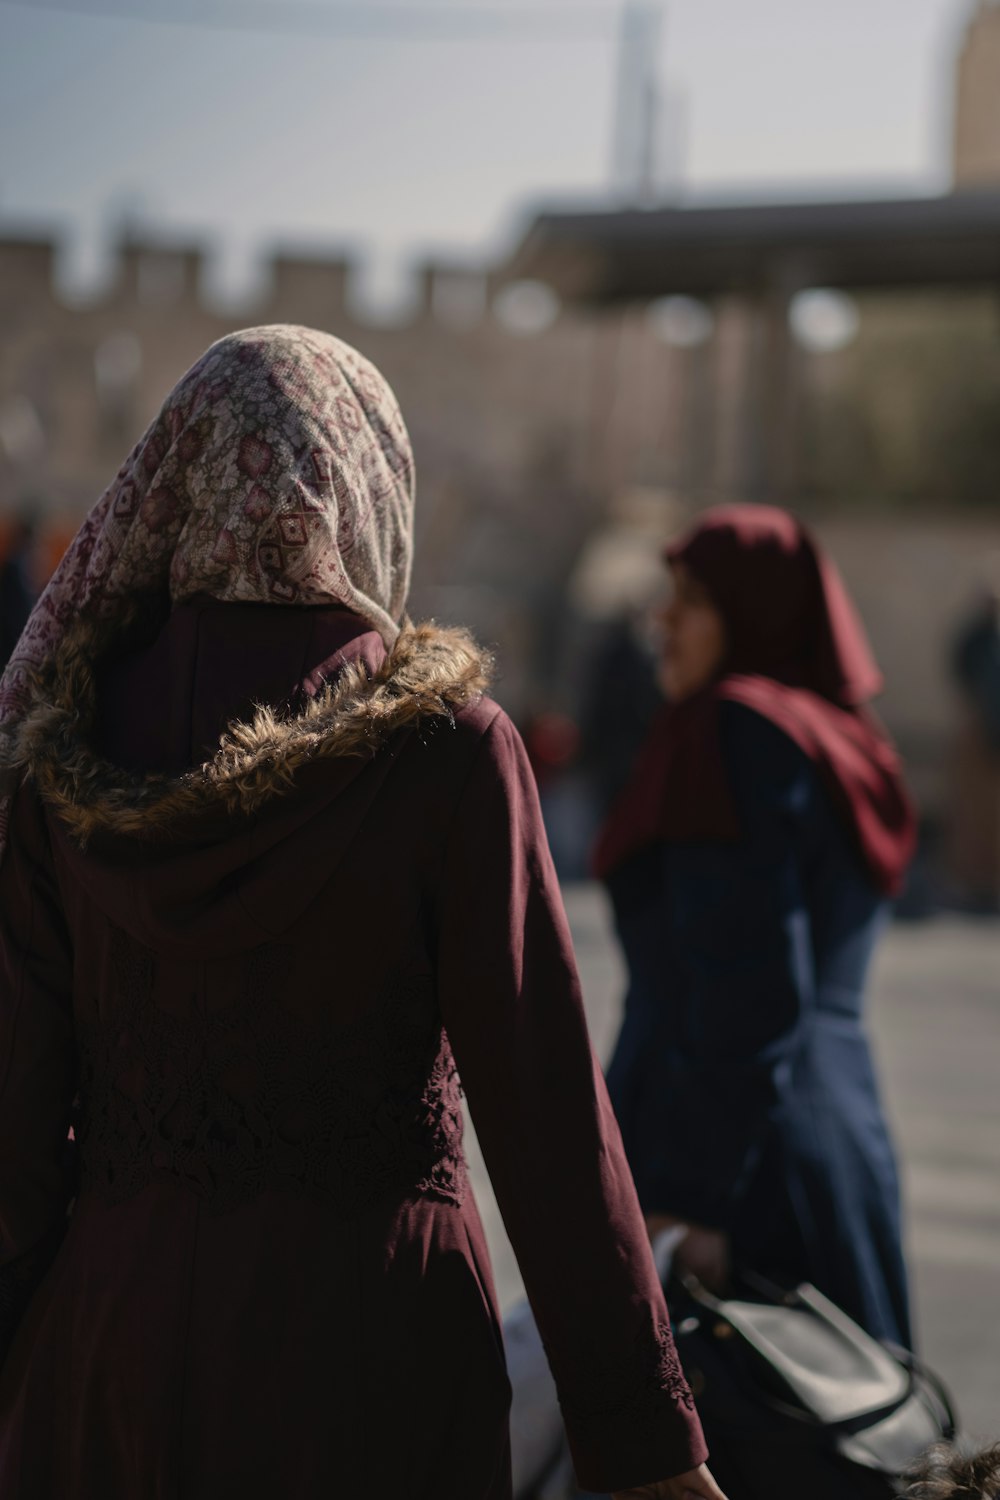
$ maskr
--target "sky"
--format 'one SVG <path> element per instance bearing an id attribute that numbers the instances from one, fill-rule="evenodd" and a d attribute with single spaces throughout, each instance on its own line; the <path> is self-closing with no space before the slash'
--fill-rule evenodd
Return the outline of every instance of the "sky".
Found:
<path id="1" fill-rule="evenodd" d="M 63 276 L 73 286 L 96 276 L 111 227 L 127 220 L 210 247 L 216 287 L 250 285 L 258 255 L 275 246 L 312 251 L 351 250 L 364 257 L 375 286 L 421 256 L 492 258 L 512 246 L 537 205 L 600 200 L 609 193 L 619 68 L 621 0 L 399 0 L 391 11 L 371 0 L 0 0 L 0 228 L 51 229 L 64 239 Z M 682 200 L 936 192 L 947 186 L 951 89 L 955 55 L 973 0 L 663 0 L 661 38 L 654 57 L 669 99 L 657 132 L 662 191 Z"/>

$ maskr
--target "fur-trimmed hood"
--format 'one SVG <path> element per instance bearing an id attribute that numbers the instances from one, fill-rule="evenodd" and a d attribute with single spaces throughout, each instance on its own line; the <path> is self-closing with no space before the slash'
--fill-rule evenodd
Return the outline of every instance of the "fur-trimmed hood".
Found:
<path id="1" fill-rule="evenodd" d="M 375 642 L 370 650 L 337 652 L 334 671 L 304 683 L 293 708 L 258 707 L 251 719 L 230 724 L 212 757 L 182 774 L 140 774 L 113 763 L 96 748 L 97 696 L 93 640 L 73 634 L 41 685 L 41 696 L 4 755 L 33 781 L 48 810 L 56 843 L 109 917 L 155 947 L 201 945 L 208 929 L 223 949 L 260 940 L 259 928 L 247 924 L 245 892 L 252 885 L 267 886 L 266 868 L 304 825 L 322 817 L 327 828 L 323 865 L 328 872 L 361 804 L 374 794 L 409 733 L 426 734 L 481 699 L 489 683 L 491 661 L 466 632 L 428 624 L 405 627 L 389 653 L 358 621 L 359 647 Z M 338 818 L 336 803 L 368 765 L 364 796 L 350 799 L 350 812 Z M 309 898 L 308 882 L 296 882 L 297 903 Z M 241 606 L 224 606 L 227 617 Z"/>
<path id="2" fill-rule="evenodd" d="M 88 642 L 72 638 L 50 674 L 51 689 L 23 722 L 17 738 L 16 759 L 35 781 L 43 799 L 82 847 L 98 832 L 146 840 L 173 840 L 191 836 L 201 815 L 220 810 L 233 817 L 253 815 L 272 800 L 295 789 L 297 773 L 306 765 L 326 760 L 370 760 L 397 734 L 437 719 L 453 720 L 455 713 L 481 697 L 490 682 L 490 660 L 464 631 L 427 624 L 406 627 L 381 665 L 371 675 L 362 662 L 352 662 L 295 713 L 284 717 L 264 705 L 250 722 L 231 725 L 212 758 L 182 776 L 139 775 L 120 769 L 95 751 L 87 728 L 95 695 Z"/>

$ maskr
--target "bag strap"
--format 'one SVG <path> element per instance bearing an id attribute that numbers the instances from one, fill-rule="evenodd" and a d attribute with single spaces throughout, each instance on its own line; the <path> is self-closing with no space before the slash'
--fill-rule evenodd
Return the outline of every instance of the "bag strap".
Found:
<path id="1" fill-rule="evenodd" d="M 885 1347 L 909 1372 L 915 1381 L 921 1382 L 937 1400 L 940 1409 L 938 1414 L 943 1440 L 950 1441 L 958 1434 L 959 1421 L 953 1398 L 941 1377 L 910 1350 L 889 1340 L 882 1340 Z"/>

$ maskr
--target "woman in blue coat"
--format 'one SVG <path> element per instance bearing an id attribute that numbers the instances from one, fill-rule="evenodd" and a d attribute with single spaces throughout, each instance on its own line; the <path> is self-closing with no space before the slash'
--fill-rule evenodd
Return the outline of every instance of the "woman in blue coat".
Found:
<path id="1" fill-rule="evenodd" d="M 892 745 L 866 706 L 882 684 L 863 631 L 834 566 L 793 516 L 764 506 L 734 506 L 712 510 L 666 554 L 674 579 L 663 668 L 668 703 L 653 726 L 629 785 L 602 832 L 595 863 L 609 887 L 630 976 L 624 1021 L 607 1079 L 650 1231 L 685 1223 L 682 1258 L 709 1286 L 722 1287 L 734 1265 L 785 1283 L 810 1280 L 875 1336 L 911 1343 L 897 1175 L 862 1015 L 866 974 L 890 896 L 898 889 L 913 848 L 913 818 Z"/>

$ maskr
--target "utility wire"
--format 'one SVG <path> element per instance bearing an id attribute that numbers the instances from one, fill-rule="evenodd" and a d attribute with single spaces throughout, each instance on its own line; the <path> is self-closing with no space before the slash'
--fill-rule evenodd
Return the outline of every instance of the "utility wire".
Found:
<path id="1" fill-rule="evenodd" d="M 159 0 L 139 6 L 131 0 L 1 0 L 0 7 L 78 17 L 217 30 L 329 36 L 346 40 L 383 39 L 417 41 L 536 40 L 577 41 L 605 35 L 618 22 L 618 5 L 515 6 L 487 9 L 464 6 L 325 4 L 313 0 L 245 0 L 240 5 L 199 0 Z"/>

